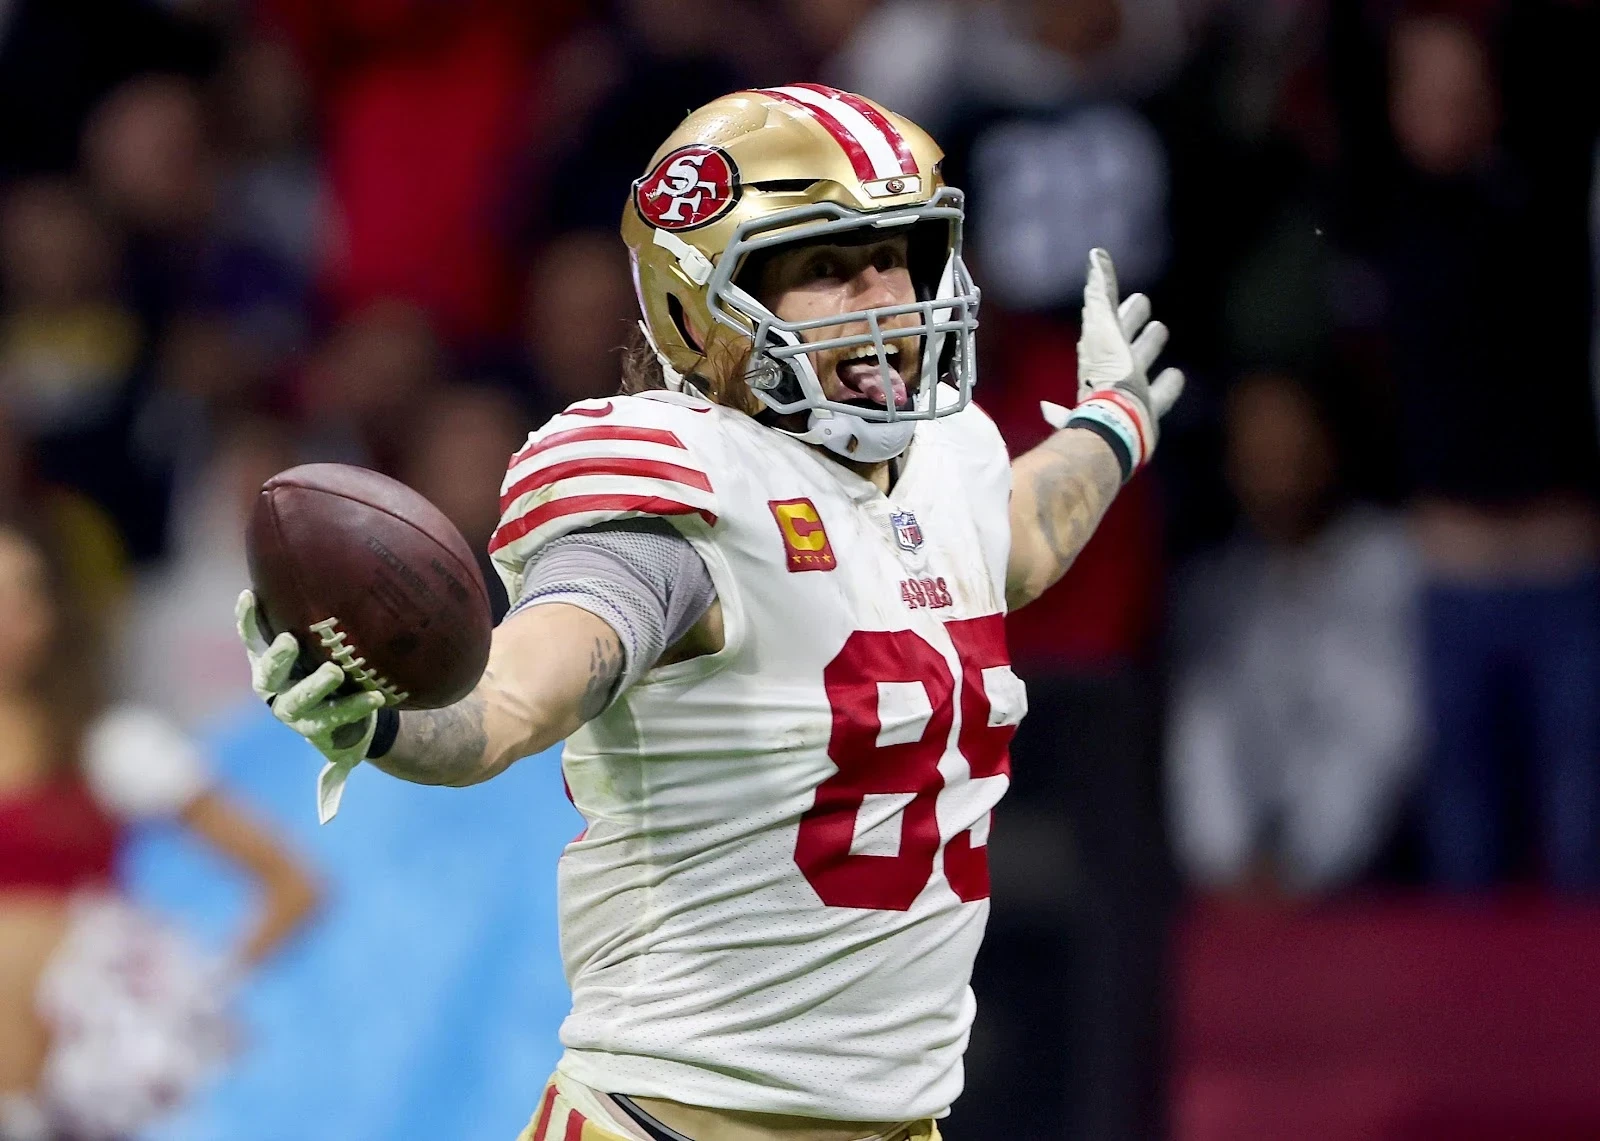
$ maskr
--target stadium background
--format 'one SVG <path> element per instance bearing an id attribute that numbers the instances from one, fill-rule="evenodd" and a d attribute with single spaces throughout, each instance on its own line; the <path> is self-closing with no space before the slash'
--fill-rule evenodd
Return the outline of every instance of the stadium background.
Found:
<path id="1" fill-rule="evenodd" d="M 511 1138 L 554 1059 L 564 996 L 554 942 L 552 863 L 576 825 L 549 756 L 472 791 L 424 790 L 359 772 L 335 826 L 313 826 L 313 758 L 255 705 L 231 626 L 243 512 L 261 478 L 296 461 L 335 459 L 381 466 L 433 497 L 480 548 L 492 527 L 501 462 L 525 431 L 571 399 L 610 392 L 633 299 L 615 222 L 629 183 L 684 111 L 726 90 L 808 77 L 872 95 L 933 130 L 970 197 L 970 251 L 985 292 L 979 397 L 1017 449 L 1042 436 L 1036 401 L 1072 393 L 1077 295 L 1089 246 L 1109 246 L 1129 287 L 1150 291 L 1191 381 L 1151 470 L 1127 488 L 1078 567 L 1012 631 L 1034 708 L 1014 748 L 1015 789 L 996 820 L 994 921 L 975 979 L 981 1008 L 951 1139 L 1600 1137 L 1600 693 L 1600 526 L 1595 525 L 1594 362 L 1600 12 L 1582 0 L 263 0 L 5 0 L 0 18 L 0 509 L 59 521 L 91 601 L 118 625 L 121 691 L 175 714 L 205 740 L 220 783 L 268 818 L 320 869 L 328 897 L 312 932 L 245 986 L 246 1047 L 237 1064 L 152 1139 Z M 130 848 L 124 873 L 134 894 L 220 941 L 241 912 L 239 884 L 166 830 L 151 829 Z"/>

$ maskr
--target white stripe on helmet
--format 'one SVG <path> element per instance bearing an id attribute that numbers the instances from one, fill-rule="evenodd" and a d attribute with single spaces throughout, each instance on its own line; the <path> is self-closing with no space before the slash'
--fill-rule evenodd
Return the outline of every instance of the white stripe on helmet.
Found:
<path id="1" fill-rule="evenodd" d="M 792 86 L 784 86 L 771 89 L 825 112 L 836 120 L 862 147 L 872 164 L 877 179 L 902 176 L 900 157 L 892 143 L 880 129 L 858 111 L 840 99 L 822 95 L 807 88 Z"/>

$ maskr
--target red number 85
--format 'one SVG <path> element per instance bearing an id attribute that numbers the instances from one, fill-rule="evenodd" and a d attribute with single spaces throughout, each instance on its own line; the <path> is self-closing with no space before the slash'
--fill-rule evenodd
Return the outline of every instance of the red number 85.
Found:
<path id="1" fill-rule="evenodd" d="M 906 911 L 932 877 L 940 846 L 936 800 L 945 783 L 937 767 L 949 737 L 956 683 L 943 655 L 915 631 L 855 631 L 824 670 L 823 678 L 833 715 L 828 754 L 839 770 L 818 787 L 814 804 L 801 818 L 794 858 L 802 873 L 827 906 Z M 962 668 L 960 695 L 962 726 L 957 743 L 974 779 L 1009 773 L 1008 747 L 1015 726 L 989 726 L 990 702 L 981 680 L 983 669 L 1009 664 L 1001 615 L 945 622 Z M 921 682 L 933 711 L 918 741 L 880 745 L 879 682 Z M 857 818 L 867 794 L 914 794 L 903 812 L 899 853 L 892 856 L 851 853 Z M 953 837 L 944 847 L 945 877 L 964 902 L 989 897 L 987 847 L 973 845 L 970 829 Z"/>

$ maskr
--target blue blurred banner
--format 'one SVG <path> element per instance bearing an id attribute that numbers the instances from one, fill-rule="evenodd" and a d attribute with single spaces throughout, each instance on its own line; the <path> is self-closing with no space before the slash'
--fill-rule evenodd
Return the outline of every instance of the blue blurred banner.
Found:
<path id="1" fill-rule="evenodd" d="M 556 860 L 583 824 L 563 794 L 558 749 L 523 761 L 493 781 L 468 789 L 425 788 L 395 780 L 367 767 L 354 773 L 339 817 L 325 828 L 315 824 L 315 754 L 264 711 L 253 710 L 208 738 L 220 787 L 269 821 L 318 869 L 327 892 L 326 906 L 310 932 L 248 982 L 238 1006 L 246 1037 L 239 1063 L 179 1116 L 146 1134 L 148 1141 L 382 1141 L 435 1137 L 463 1141 L 510 1141 L 525 1123 L 560 1052 L 556 1032 L 569 1002 L 557 948 Z M 218 947 L 245 921 L 247 901 L 240 877 L 182 837 L 164 830 L 138 839 L 126 869 L 133 893 Z"/>

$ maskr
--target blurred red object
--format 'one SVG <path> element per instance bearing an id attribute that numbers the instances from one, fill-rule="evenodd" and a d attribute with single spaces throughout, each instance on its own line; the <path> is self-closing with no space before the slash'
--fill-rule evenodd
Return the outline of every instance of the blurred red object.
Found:
<path id="1" fill-rule="evenodd" d="M 31 789 L 11 792 L 0 798 L 0 891 L 26 891 L 67 892 L 87 888 L 107 888 L 111 883 L 122 837 L 118 826 L 96 802 L 82 778 L 73 772 Z"/>
<path id="2" fill-rule="evenodd" d="M 1061 581 L 1008 622 L 1008 644 L 1013 662 L 1045 672 L 1094 672 L 1137 659 L 1149 645 L 1157 623 L 1164 568 L 1155 488 L 1148 475 L 1136 477 L 1116 498 L 1098 530 Z M 1039 412 L 1041 399 L 1072 406 L 1076 399 L 1076 326 L 1046 317 L 986 313 L 977 401 L 996 422 L 1013 457 L 1040 443 L 1052 431 Z"/>
<path id="3" fill-rule="evenodd" d="M 1369 900 L 1295 910 L 1215 902 L 1198 904 L 1180 926 L 1176 957 L 1173 1137 L 1180 1141 L 1413 1141 L 1417 1139 L 1570 1141 L 1600 1136 L 1600 907 L 1543 901 L 1447 902 L 1436 900 Z"/>
<path id="4" fill-rule="evenodd" d="M 506 184 L 519 149 L 535 131 L 533 91 L 544 54 L 572 26 L 581 4 L 574 0 L 263 0 L 267 27 L 288 36 L 313 81 L 325 165 L 337 216 L 337 248 L 326 252 L 322 281 L 340 314 L 382 297 L 398 297 L 428 309 L 447 338 L 472 340 L 509 329 L 514 315 L 517 284 L 506 227 Z"/>

